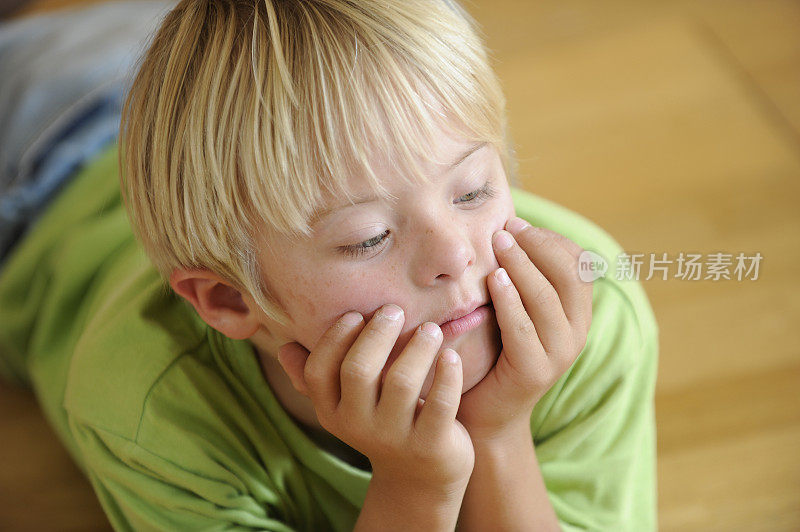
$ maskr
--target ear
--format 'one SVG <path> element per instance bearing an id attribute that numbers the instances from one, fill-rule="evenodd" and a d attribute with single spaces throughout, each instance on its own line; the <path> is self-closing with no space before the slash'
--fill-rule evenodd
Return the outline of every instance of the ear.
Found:
<path id="1" fill-rule="evenodd" d="M 170 277 L 169 281 L 173 290 L 192 304 L 202 319 L 210 326 L 232 339 L 246 339 L 251 337 L 259 330 L 260 324 L 257 314 L 249 308 L 241 293 L 225 281 L 219 276 L 208 270 L 200 269 L 188 269 L 175 268 Z"/>

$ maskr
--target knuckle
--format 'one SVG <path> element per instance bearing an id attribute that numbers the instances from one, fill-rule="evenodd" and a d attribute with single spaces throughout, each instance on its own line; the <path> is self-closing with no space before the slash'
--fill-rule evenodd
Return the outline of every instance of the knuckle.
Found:
<path id="1" fill-rule="evenodd" d="M 557 293 L 550 283 L 543 276 L 535 289 L 534 298 L 533 296 L 534 301 L 542 305 L 548 305 L 553 303 L 559 299 Z"/>
<path id="2" fill-rule="evenodd" d="M 324 380 L 324 373 L 315 358 L 309 357 L 304 367 L 304 371 L 303 372 L 305 381 L 310 385 L 316 385 L 321 384 Z"/>
<path id="3" fill-rule="evenodd" d="M 349 382 L 363 382 L 368 380 L 372 377 L 373 369 L 362 361 L 356 358 L 347 358 L 342 364 L 340 374 L 342 381 Z"/>
<path id="4" fill-rule="evenodd" d="M 451 396 L 443 389 L 432 394 L 430 394 L 426 400 L 426 406 L 440 411 L 445 410 L 449 410 L 458 406 L 458 399 L 449 397 Z"/>
<path id="5" fill-rule="evenodd" d="M 393 367 L 387 374 L 383 387 L 391 390 L 405 394 L 411 393 L 416 390 L 417 383 L 415 382 L 415 378 L 404 369 Z"/>
<path id="6" fill-rule="evenodd" d="M 525 336 L 526 335 L 534 335 L 536 332 L 535 327 L 528 314 L 521 310 L 514 321 L 514 326 L 517 334 Z"/>

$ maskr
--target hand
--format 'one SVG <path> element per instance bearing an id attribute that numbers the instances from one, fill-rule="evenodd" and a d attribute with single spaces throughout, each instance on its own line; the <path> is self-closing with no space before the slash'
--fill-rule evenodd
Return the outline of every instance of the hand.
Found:
<path id="1" fill-rule="evenodd" d="M 578 275 L 578 259 L 582 248 L 562 235 L 540 227 L 534 227 L 517 217 L 507 222 L 506 229 L 513 235 L 511 247 L 499 249 L 498 236 L 509 233 L 497 231 L 492 238 L 498 262 L 510 278 L 510 285 L 502 284 L 497 275 L 498 270 L 489 275 L 487 281 L 501 334 L 503 348 L 495 365 L 481 381 L 462 396 L 458 417 L 474 440 L 500 439 L 523 430 L 529 431 L 530 417 L 537 402 L 575 361 L 585 345 L 591 320 L 593 284 L 581 281 Z M 521 220 L 518 227 L 513 220 Z"/>
<path id="2" fill-rule="evenodd" d="M 360 313 L 348 312 L 326 331 L 310 353 L 297 343 L 284 344 L 279 350 L 278 359 L 296 389 L 312 400 L 319 422 L 326 430 L 369 458 L 375 475 L 412 486 L 449 489 L 467 483 L 474 464 L 474 450 L 468 433 L 456 419 L 462 387 L 461 360 L 452 349 L 446 349 L 437 357 L 443 338 L 439 325 L 431 323 L 431 332 L 426 332 L 420 327 L 387 372 L 381 385 L 381 374 L 404 323 L 402 309 L 396 305 L 384 305 L 366 325 Z M 420 397 L 422 386 L 434 359 L 436 364 L 433 384 L 425 402 Z M 395 320 L 387 316 L 387 309 L 400 312 Z M 454 362 L 446 362 L 443 356 L 450 353 L 456 355 Z M 359 321 L 348 325 L 343 318 L 353 316 Z"/>

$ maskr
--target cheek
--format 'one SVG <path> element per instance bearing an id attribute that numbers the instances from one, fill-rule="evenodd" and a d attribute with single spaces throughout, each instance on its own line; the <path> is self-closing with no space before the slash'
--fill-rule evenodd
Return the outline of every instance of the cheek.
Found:
<path id="1" fill-rule="evenodd" d="M 489 263 L 489 267 L 498 265 L 492 242 L 492 238 L 495 232 L 505 228 L 506 222 L 515 216 L 515 211 L 512 198 L 509 194 L 505 194 L 502 198 L 498 198 L 490 212 L 489 212 L 476 223 L 475 230 L 477 234 L 474 240 L 476 247 L 476 251 Z M 487 269 L 486 274 L 490 273 Z"/>
<path id="2" fill-rule="evenodd" d="M 516 216 L 513 200 L 508 189 L 505 189 L 504 194 L 503 201 L 499 201 L 497 209 L 493 214 L 492 224 L 488 225 L 490 229 L 488 236 L 489 248 L 492 255 L 494 258 L 494 249 L 491 242 L 494 234 L 497 231 L 505 228 L 507 221 Z"/>
<path id="3" fill-rule="evenodd" d="M 396 289 L 396 284 L 393 280 L 393 271 L 388 274 L 384 272 L 363 273 L 359 276 L 353 276 L 351 272 L 329 272 L 310 272 L 305 275 L 299 275 L 287 280 L 287 288 L 289 312 L 295 324 L 292 336 L 307 349 L 311 349 L 325 332 L 345 313 L 352 310 L 360 312 L 367 322 L 379 307 L 390 302 L 403 306 L 403 302 L 397 296 L 400 291 Z"/>

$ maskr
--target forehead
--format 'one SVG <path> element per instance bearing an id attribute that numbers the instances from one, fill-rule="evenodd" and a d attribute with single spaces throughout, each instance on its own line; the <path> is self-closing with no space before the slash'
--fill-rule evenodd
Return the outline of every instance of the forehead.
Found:
<path id="1" fill-rule="evenodd" d="M 425 155 L 431 159 L 417 158 L 416 162 L 427 179 L 435 181 L 456 170 L 468 159 L 478 152 L 486 151 L 488 143 L 484 141 L 471 141 L 458 134 L 439 130 L 443 133 L 437 137 L 430 153 Z M 342 180 L 342 185 L 352 196 L 355 204 L 374 199 L 379 196 L 365 176 L 366 170 L 358 169 Z M 373 156 L 370 160 L 371 168 L 383 186 L 390 190 L 392 184 L 402 180 L 399 174 L 401 167 L 394 158 L 383 156 Z M 350 204 L 347 199 L 327 191 L 315 212 L 312 222 L 317 220 L 333 211 Z"/>

